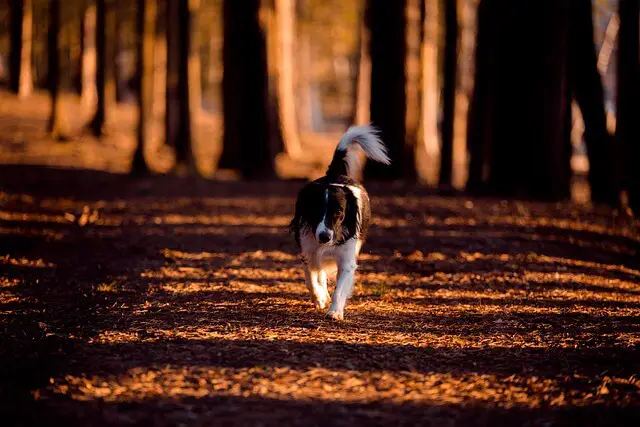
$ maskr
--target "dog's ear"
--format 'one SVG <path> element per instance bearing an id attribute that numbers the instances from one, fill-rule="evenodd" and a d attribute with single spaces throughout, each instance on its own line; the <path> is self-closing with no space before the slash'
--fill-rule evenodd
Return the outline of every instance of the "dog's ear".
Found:
<path id="1" fill-rule="evenodd" d="M 324 189 L 323 186 L 316 183 L 309 183 L 299 192 L 296 204 L 296 209 L 292 225 L 299 227 L 301 229 L 312 227 L 312 224 L 318 215 L 321 215 L 322 209 L 321 203 L 323 203 L 323 193 Z"/>
<path id="2" fill-rule="evenodd" d="M 359 197 L 354 194 L 353 190 L 348 187 L 345 187 L 345 192 L 347 201 L 344 221 L 342 222 L 343 232 L 343 240 L 347 240 L 357 235 L 359 229 L 360 213 Z"/>

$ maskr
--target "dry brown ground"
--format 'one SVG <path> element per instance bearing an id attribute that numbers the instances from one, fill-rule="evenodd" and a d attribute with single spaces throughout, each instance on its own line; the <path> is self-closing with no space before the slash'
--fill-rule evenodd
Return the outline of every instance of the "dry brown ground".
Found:
<path id="1" fill-rule="evenodd" d="M 370 239 L 364 248 L 356 290 L 342 323 L 331 322 L 313 308 L 304 286 L 293 240 L 285 231 L 300 182 L 220 183 L 165 177 L 135 180 L 113 173 L 20 165 L 0 167 L 0 413 L 7 425 L 438 425 L 640 425 L 640 236 L 637 223 L 619 220 L 611 211 L 572 204 L 548 204 L 433 196 L 421 189 L 371 184 L 375 219 Z M 5 164 L 12 141 L 0 139 Z M 24 164 L 36 149 L 24 141 Z"/>

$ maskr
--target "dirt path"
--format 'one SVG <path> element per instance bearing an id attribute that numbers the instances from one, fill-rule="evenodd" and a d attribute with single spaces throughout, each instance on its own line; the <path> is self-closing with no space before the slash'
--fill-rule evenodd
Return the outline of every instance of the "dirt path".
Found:
<path id="1" fill-rule="evenodd" d="M 0 340 L 0 400 L 4 417 L 19 416 L 19 424 L 110 425 L 368 425 L 387 423 L 406 425 L 636 425 L 640 419 L 640 236 L 613 219 L 611 214 L 574 206 L 442 198 L 417 193 L 395 198 L 393 189 L 373 186 L 375 223 L 361 261 L 357 290 L 342 324 L 330 321 L 314 310 L 307 297 L 292 238 L 285 233 L 298 183 L 215 184 L 160 178 L 141 182 L 102 172 L 64 171 L 24 166 L 0 166 L 0 269 Z"/>

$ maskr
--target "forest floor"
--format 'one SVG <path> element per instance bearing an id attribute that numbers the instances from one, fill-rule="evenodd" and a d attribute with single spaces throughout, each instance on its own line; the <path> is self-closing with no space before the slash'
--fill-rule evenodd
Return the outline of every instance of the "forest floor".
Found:
<path id="1" fill-rule="evenodd" d="M 293 238 L 286 232 L 300 182 L 218 182 L 175 177 L 133 178 L 112 171 L 59 168 L 30 156 L 38 150 L 29 142 L 20 142 L 22 164 L 16 164 L 11 147 L 19 143 L 0 135 L 0 402 L 2 425 L 333 425 L 366 426 L 382 424 L 456 426 L 487 425 L 547 426 L 558 425 L 639 425 L 640 414 L 640 223 L 621 219 L 611 210 L 569 203 L 553 204 L 437 196 L 418 188 L 376 183 L 369 186 L 373 199 L 374 223 L 361 257 L 356 289 L 341 322 L 331 321 L 315 310 L 307 295 Z"/>

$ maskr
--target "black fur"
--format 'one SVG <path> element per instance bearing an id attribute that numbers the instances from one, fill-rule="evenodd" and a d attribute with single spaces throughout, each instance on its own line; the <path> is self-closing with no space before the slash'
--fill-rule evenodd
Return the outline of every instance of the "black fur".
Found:
<path id="1" fill-rule="evenodd" d="M 295 215 L 290 224 L 290 230 L 295 236 L 296 241 L 300 246 L 300 235 L 304 232 L 314 232 L 324 216 L 327 227 L 332 229 L 336 238 L 335 244 L 340 245 L 354 237 L 365 240 L 370 221 L 370 203 L 368 195 L 363 186 L 344 175 L 335 177 L 326 176 L 309 183 L 304 186 L 299 193 L 296 203 Z M 357 187 L 360 191 L 360 215 L 358 215 L 358 199 L 347 186 Z M 336 162 L 336 158 L 339 152 L 335 153 L 333 166 Z M 343 158 L 337 161 L 344 164 Z M 329 197 L 325 200 L 327 189 Z"/>
<path id="2" fill-rule="evenodd" d="M 329 166 L 326 173 L 326 177 L 334 179 L 338 179 L 340 177 L 348 177 L 348 172 L 346 160 L 347 150 L 339 150 L 337 149 L 334 153 L 331 164 Z"/>

